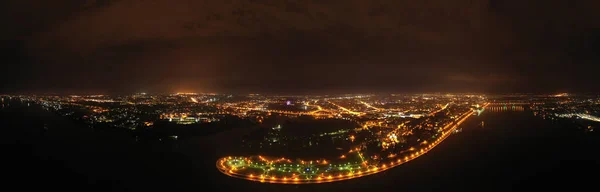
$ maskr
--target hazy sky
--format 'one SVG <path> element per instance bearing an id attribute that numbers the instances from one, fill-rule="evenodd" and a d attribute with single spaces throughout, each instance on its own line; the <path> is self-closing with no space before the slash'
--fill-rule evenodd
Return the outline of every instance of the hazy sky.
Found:
<path id="1" fill-rule="evenodd" d="M 508 92 L 600 91 L 597 65 L 600 61 L 600 1 L 552 0 L 529 1 L 525 0 L 396 0 L 392 1 L 372 0 L 300 0 L 294 1 L 272 0 L 219 0 L 211 1 L 189 0 L 64 0 L 9 0 L 0 3 L 2 49 L 6 55 L 2 71 L 0 92 L 96 92 L 100 93 L 154 91 L 276 92 L 280 93 L 385 91 L 390 92 L 445 91 Z"/>

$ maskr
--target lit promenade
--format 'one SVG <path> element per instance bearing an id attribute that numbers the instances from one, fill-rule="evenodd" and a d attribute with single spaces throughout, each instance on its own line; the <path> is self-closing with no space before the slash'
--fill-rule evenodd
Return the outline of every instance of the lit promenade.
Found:
<path id="1" fill-rule="evenodd" d="M 217 169 L 223 173 L 229 176 L 248 180 L 267 183 L 292 184 L 299 184 L 322 183 L 339 181 L 357 178 L 381 172 L 397 166 L 415 159 L 428 152 L 447 138 L 457 127 L 475 113 L 472 110 L 463 114 L 453 122 L 443 127 L 440 136 L 433 142 L 424 142 L 419 145 L 412 147 L 409 154 L 391 154 L 385 161 L 379 162 L 369 162 L 364 160 L 360 149 L 351 150 L 346 154 L 341 156 L 338 162 L 333 163 L 326 160 L 304 161 L 294 161 L 284 158 L 268 159 L 262 156 L 242 157 L 226 157 L 219 159 L 216 163 Z M 357 163 L 345 162 L 343 161 L 352 154 L 355 154 L 364 161 Z M 248 173 L 248 169 L 257 170 L 261 170 L 261 173 Z M 302 171 L 310 172 L 310 174 L 302 174 Z M 330 169 L 318 169 L 327 167 Z"/>

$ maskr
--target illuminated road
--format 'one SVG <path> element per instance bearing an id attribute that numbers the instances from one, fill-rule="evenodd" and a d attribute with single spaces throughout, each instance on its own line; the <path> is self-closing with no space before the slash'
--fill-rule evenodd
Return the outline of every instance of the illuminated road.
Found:
<path id="1" fill-rule="evenodd" d="M 316 113 L 322 112 L 333 113 L 328 110 L 323 109 L 321 106 L 314 104 L 316 105 L 310 105 L 310 102 L 308 102 L 307 101 L 306 106 L 313 107 L 317 107 L 317 110 L 312 111 L 308 112 L 308 114 L 313 115 L 319 115 Z"/>
<path id="2" fill-rule="evenodd" d="M 357 154 L 361 161 L 360 163 L 342 162 L 332 166 L 332 163 L 326 160 L 305 162 L 303 161 L 294 163 L 290 160 L 285 158 L 271 159 L 267 159 L 261 156 L 243 157 L 225 157 L 220 159 L 216 162 L 216 166 L 219 171 L 229 176 L 242 179 L 267 183 L 290 184 L 299 184 L 322 183 L 339 181 L 357 178 L 378 173 L 397 166 L 415 159 L 428 152 L 443 141 L 455 131 L 457 127 L 475 113 L 472 110 L 463 114 L 454 121 L 442 128 L 440 136 L 433 142 L 424 142 L 419 145 L 412 148 L 409 154 L 391 154 L 385 161 L 377 162 L 369 162 L 365 161 L 359 149 L 351 150 L 345 155 L 341 155 L 340 159 L 344 160 L 352 154 Z M 263 173 L 247 173 L 247 169 L 261 169 Z M 330 167 L 325 171 L 319 171 L 319 168 Z M 302 174 L 305 168 L 309 174 Z M 320 172 L 314 175 L 315 171 Z M 489 105 L 485 103 L 484 107 Z"/>
<path id="3" fill-rule="evenodd" d="M 282 114 L 293 115 L 299 115 L 318 116 L 330 116 L 330 114 L 320 114 L 317 112 L 325 111 L 320 106 L 318 107 L 319 109 L 314 111 L 306 112 L 296 112 L 292 111 L 276 110 L 271 110 L 260 108 L 239 107 L 238 107 L 228 106 L 227 108 L 235 109 L 239 110 L 252 111 L 258 111 L 265 112 Z"/>
<path id="4" fill-rule="evenodd" d="M 371 105 L 363 101 L 359 100 L 358 100 L 359 102 L 369 108 L 371 108 L 377 111 L 383 110 L 382 108 L 378 108 Z"/>
<path id="5" fill-rule="evenodd" d="M 266 109 L 261 107 L 245 107 L 227 106 L 224 108 L 236 109 L 234 110 L 254 111 L 258 111 L 274 113 L 290 115 L 303 115 L 319 117 L 329 117 L 335 115 L 336 113 L 340 113 L 344 112 L 350 114 L 360 116 L 366 114 L 362 112 L 356 112 L 341 106 L 330 101 L 326 101 L 336 107 L 342 111 L 331 110 L 325 109 L 320 106 L 315 104 L 313 106 L 309 103 L 305 103 L 306 106 L 314 107 L 318 108 L 316 110 L 303 112 L 295 111 L 273 110 Z M 369 107 L 374 109 L 381 110 L 369 105 L 363 102 L 365 104 Z M 198 102 L 193 97 L 191 102 Z"/>
<path id="6" fill-rule="evenodd" d="M 429 112 L 429 116 L 435 115 L 437 113 L 447 108 L 450 104 L 451 103 L 447 103 L 447 104 L 443 106 L 439 109 L 430 113 Z"/>
<path id="7" fill-rule="evenodd" d="M 331 104 L 348 113 L 354 115 L 359 115 L 359 116 L 364 114 L 365 113 L 357 112 L 353 111 L 341 106 L 330 101 L 327 101 Z"/>

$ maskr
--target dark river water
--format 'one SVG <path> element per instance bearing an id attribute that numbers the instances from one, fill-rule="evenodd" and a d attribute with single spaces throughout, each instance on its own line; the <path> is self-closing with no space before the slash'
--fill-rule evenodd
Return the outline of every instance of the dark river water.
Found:
<path id="1" fill-rule="evenodd" d="M 264 184 L 228 177 L 217 171 L 214 164 L 218 157 L 238 154 L 237 139 L 247 130 L 241 129 L 169 143 L 158 143 L 136 142 L 131 136 L 94 130 L 80 125 L 35 106 L 14 101 L 5 103 L 0 110 L 0 126 L 3 150 L 3 171 L 7 189 L 30 190 L 36 189 L 68 191 L 231 191 L 235 190 L 254 191 L 349 191 L 382 190 L 455 191 L 459 190 L 474 191 L 508 191 L 566 189 L 573 190 L 594 189 L 598 180 L 600 160 L 598 156 L 599 142 L 597 132 L 584 132 L 533 116 L 531 111 L 486 111 L 479 116 L 473 116 L 462 125 L 462 132 L 453 135 L 428 153 L 415 160 L 381 173 L 352 180 L 325 184 L 297 185 Z M 484 126 L 479 126 L 483 120 Z"/>

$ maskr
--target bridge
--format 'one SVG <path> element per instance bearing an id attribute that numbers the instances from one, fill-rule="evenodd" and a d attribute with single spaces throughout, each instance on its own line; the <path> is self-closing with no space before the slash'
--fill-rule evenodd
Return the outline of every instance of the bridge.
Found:
<path id="1" fill-rule="evenodd" d="M 510 111 L 524 111 L 525 109 L 525 107 L 521 105 L 509 105 L 511 106 L 503 105 L 493 105 L 495 106 L 490 106 L 486 108 L 492 112 Z"/>
<path id="2" fill-rule="evenodd" d="M 545 103 L 541 102 L 537 102 L 521 101 L 499 101 L 497 102 L 492 102 L 488 105 L 493 105 L 491 106 L 498 105 L 541 105 Z"/>

